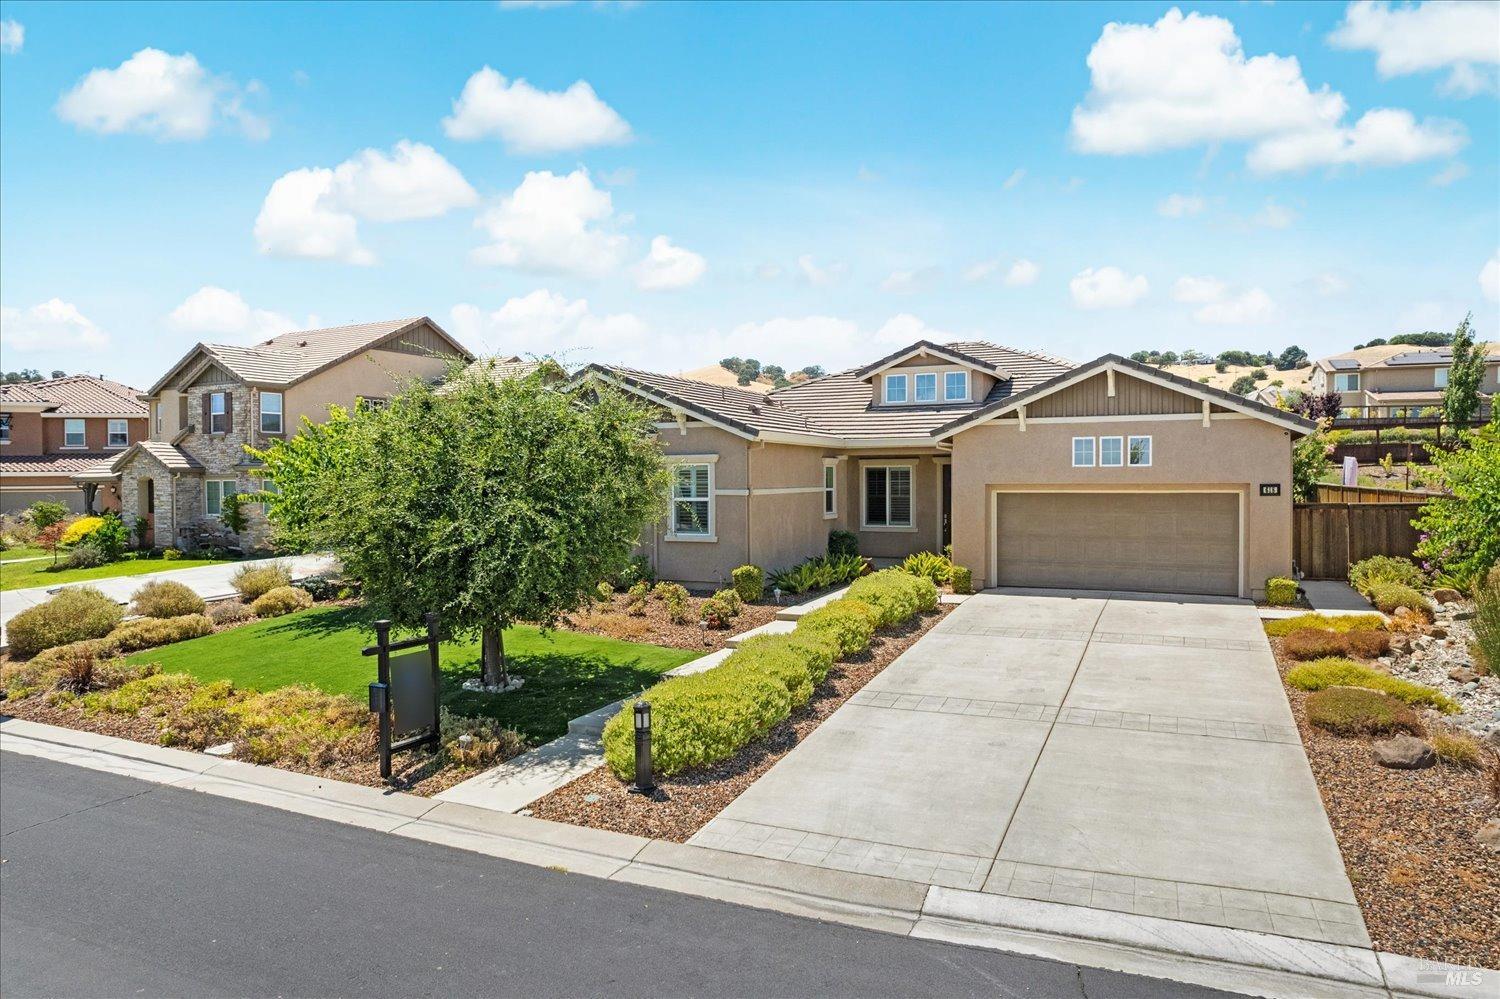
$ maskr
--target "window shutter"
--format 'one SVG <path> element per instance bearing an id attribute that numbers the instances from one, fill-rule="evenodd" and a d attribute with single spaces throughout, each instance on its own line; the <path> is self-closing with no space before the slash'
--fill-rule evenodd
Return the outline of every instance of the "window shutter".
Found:
<path id="1" fill-rule="evenodd" d="M 201 434 L 208 434 L 211 430 L 211 393 L 205 392 L 202 396 L 202 423 L 199 429 Z"/>
<path id="2" fill-rule="evenodd" d="M 225 433 L 233 433 L 233 396 L 232 392 L 226 390 L 224 393 L 225 417 Z"/>

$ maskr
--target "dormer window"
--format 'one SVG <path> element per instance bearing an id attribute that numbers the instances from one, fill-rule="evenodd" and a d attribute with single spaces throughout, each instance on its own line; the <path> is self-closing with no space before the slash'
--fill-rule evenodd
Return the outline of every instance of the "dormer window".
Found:
<path id="1" fill-rule="evenodd" d="M 933 373 L 919 373 L 914 376 L 915 384 L 915 401 L 919 403 L 926 402 L 935 402 L 937 397 L 937 375 Z"/>
<path id="2" fill-rule="evenodd" d="M 967 401 L 969 397 L 969 373 L 965 371 L 951 371 L 944 374 L 944 401 Z"/>
<path id="3" fill-rule="evenodd" d="M 885 392 L 885 403 L 904 403 L 908 401 L 908 377 L 905 373 L 895 375 L 887 375 L 884 380 Z"/>

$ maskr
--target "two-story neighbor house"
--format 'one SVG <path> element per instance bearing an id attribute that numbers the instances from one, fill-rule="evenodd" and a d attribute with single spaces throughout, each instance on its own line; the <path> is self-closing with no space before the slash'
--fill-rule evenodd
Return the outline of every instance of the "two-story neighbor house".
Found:
<path id="1" fill-rule="evenodd" d="M 1317 394 L 1338 392 L 1344 409 L 1358 409 L 1364 417 L 1398 416 L 1441 405 L 1452 360 L 1452 349 L 1401 345 L 1377 345 L 1336 354 L 1317 360 L 1309 380 L 1310 390 Z M 1480 387 L 1482 405 L 1486 405 L 1500 388 L 1500 350 L 1492 346 L 1488 354 L 1485 375 Z"/>
<path id="2" fill-rule="evenodd" d="M 201 537 L 223 533 L 219 520 L 225 496 L 262 490 L 262 480 L 250 475 L 255 463 L 244 451 L 245 444 L 259 448 L 295 433 L 304 416 L 316 423 L 326 418 L 330 405 L 380 404 L 410 378 L 439 379 L 453 358 L 471 361 L 473 355 L 427 317 L 287 333 L 254 345 L 198 344 L 164 374 L 143 396 L 149 409 L 150 437 L 130 447 L 105 466 L 81 474 L 114 482 L 121 496 L 121 514 L 131 526 L 141 516 L 148 522 L 148 545 L 190 547 Z M 265 524 L 256 510 L 245 543 L 255 545 Z"/>
<path id="3" fill-rule="evenodd" d="M 765 394 L 639 370 L 597 365 L 585 371 L 659 406 L 658 433 L 674 473 L 670 514 L 640 542 L 659 575 L 702 586 L 717 586 L 741 563 L 778 569 L 825 550 L 830 529 L 855 531 L 863 554 L 887 560 L 952 544 L 954 560 L 973 569 L 976 584 L 1057 587 L 1253 596 L 1263 592 L 1265 578 L 1292 571 L 1291 443 L 1315 427 L 1301 417 L 1110 354 L 1078 367 L 1057 358 L 982 342 L 938 344 L 922 341 L 864 366 Z"/>
<path id="4" fill-rule="evenodd" d="M 147 409 L 137 398 L 138 390 L 100 377 L 76 375 L 53 379 L 0 386 L 0 512 L 16 512 L 39 500 L 63 502 L 73 512 L 83 512 L 90 504 L 86 487 L 70 478 L 73 474 L 117 455 L 148 435 Z M 120 509 L 120 496 L 106 486 L 94 497 L 96 509 Z"/>

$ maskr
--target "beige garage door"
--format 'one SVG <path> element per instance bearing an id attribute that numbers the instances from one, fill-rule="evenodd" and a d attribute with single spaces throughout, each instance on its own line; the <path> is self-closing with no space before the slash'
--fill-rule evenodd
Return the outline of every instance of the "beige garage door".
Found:
<path id="1" fill-rule="evenodd" d="M 1230 493 L 1062 493 L 998 493 L 997 525 L 999 585 L 1102 589 L 1201 594 L 1237 595 L 1239 553 L 1238 496 Z"/>

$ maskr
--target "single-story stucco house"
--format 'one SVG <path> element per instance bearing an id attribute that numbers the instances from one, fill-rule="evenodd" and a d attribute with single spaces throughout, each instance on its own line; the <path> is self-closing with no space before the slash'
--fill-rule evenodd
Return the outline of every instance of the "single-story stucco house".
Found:
<path id="1" fill-rule="evenodd" d="M 671 513 L 640 544 L 660 576 L 704 587 L 718 586 L 741 563 L 777 569 L 825 551 L 831 529 L 857 533 L 861 553 L 883 561 L 952 544 L 954 560 L 972 569 L 976 586 L 1009 585 L 1262 596 L 1266 578 L 1292 572 L 1292 443 L 1316 426 L 1295 415 L 1110 354 L 1078 366 L 1047 355 L 981 342 L 937 343 L 920 341 L 861 367 L 764 393 L 616 366 L 592 365 L 584 373 L 649 401 L 661 409 L 657 430 L 674 473 Z"/>

